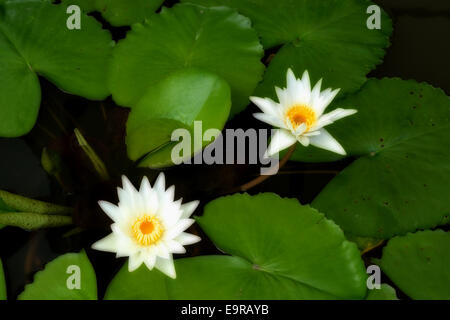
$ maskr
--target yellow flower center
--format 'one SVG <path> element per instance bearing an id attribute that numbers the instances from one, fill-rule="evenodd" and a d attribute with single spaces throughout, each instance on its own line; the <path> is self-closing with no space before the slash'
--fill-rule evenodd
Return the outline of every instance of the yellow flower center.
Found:
<path id="1" fill-rule="evenodd" d="M 164 232 L 164 228 L 159 219 L 154 216 L 146 215 L 145 216 L 138 218 L 134 223 L 132 227 L 132 233 L 135 239 L 140 245 L 145 246 L 149 246 L 154 244 L 158 242 L 162 236 Z"/>
<path id="2" fill-rule="evenodd" d="M 317 120 L 316 115 L 313 109 L 307 106 L 301 105 L 295 105 L 290 107 L 286 113 L 286 116 L 293 128 L 295 129 L 302 124 L 305 123 L 307 127 L 306 131 L 309 131 L 311 127 L 315 124 Z"/>

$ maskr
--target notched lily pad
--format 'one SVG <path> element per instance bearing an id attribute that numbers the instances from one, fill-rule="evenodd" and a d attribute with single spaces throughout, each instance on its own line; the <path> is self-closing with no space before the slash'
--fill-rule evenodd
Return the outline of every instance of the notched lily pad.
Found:
<path id="1" fill-rule="evenodd" d="M 144 157 L 139 165 L 156 168 L 173 165 L 172 148 L 180 142 L 172 142 L 172 133 L 178 129 L 184 129 L 189 135 L 180 139 L 190 138 L 185 142 L 189 145 L 190 153 L 181 155 L 183 159 L 189 158 L 210 142 L 202 140 L 198 146 L 194 144 L 195 137 L 200 134 L 202 139 L 204 132 L 209 129 L 215 129 L 222 130 L 229 115 L 231 103 L 230 89 L 228 84 L 222 79 L 212 73 L 191 69 L 184 69 L 174 73 L 157 84 L 149 88 L 145 95 L 131 111 L 127 124 L 127 133 L 126 142 L 130 159 L 137 160 Z M 201 121 L 201 129 L 196 134 L 195 129 L 195 121 Z"/>
<path id="2" fill-rule="evenodd" d="M 411 298 L 420 300 L 424 299 L 431 300 L 450 300 L 450 233 L 439 230 L 435 231 L 424 231 L 393 238 L 384 249 L 381 261 L 381 268 L 396 285 Z"/>
<path id="3" fill-rule="evenodd" d="M 146 23 L 133 25 L 132 29 L 124 40 L 120 41 L 115 50 L 109 81 L 114 100 L 121 106 L 134 107 L 145 94 L 149 87 L 157 83 L 175 71 L 187 68 L 197 68 L 214 73 L 226 80 L 231 88 L 233 105 L 231 114 L 242 111 L 249 102 L 248 98 L 253 92 L 261 77 L 264 67 L 260 61 L 263 51 L 256 33 L 251 27 L 249 19 L 228 8 L 223 7 L 209 8 L 185 4 L 179 4 L 170 9 L 164 8 L 161 12 L 150 17 Z"/>
<path id="4" fill-rule="evenodd" d="M 420 229 L 432 228 L 440 224 L 449 213 L 450 201 L 447 190 L 450 183 L 450 168 L 447 163 L 450 158 L 450 137 L 448 130 L 450 123 L 450 98 L 440 90 L 424 84 L 396 79 L 368 80 L 368 83 L 356 94 L 336 103 L 336 107 L 350 107 L 358 109 L 358 113 L 350 117 L 337 122 L 329 127 L 330 132 L 356 160 L 331 181 L 314 200 L 313 205 L 343 228 L 345 232 L 357 236 L 386 239 L 391 237 Z"/>
<path id="5" fill-rule="evenodd" d="M 322 0 L 318 1 L 302 0 L 279 0 L 275 2 L 271 0 L 183 0 L 207 6 L 224 5 L 237 9 L 239 13 L 249 17 L 262 40 L 263 45 L 267 49 L 282 45 L 271 61 L 262 82 L 256 91 L 257 96 L 275 96 L 274 86 L 284 86 L 286 70 L 291 67 L 297 75 L 301 75 L 304 71 L 308 70 L 314 83 L 323 77 L 325 87 L 342 88 L 341 94 L 357 91 L 366 80 L 366 76 L 381 60 L 389 43 L 389 37 L 392 31 L 392 24 L 386 13 L 381 9 L 381 29 L 368 30 L 367 21 L 370 15 L 366 13 L 369 6 L 374 4 L 370 1 L 362 0 Z"/>
<path id="6" fill-rule="evenodd" d="M 47 78 L 62 90 L 74 94 L 93 100 L 102 100 L 110 94 L 106 84 L 107 65 L 114 44 L 108 31 L 102 29 L 101 24 L 91 17 L 81 14 L 81 30 L 69 30 L 66 25 L 68 17 L 65 6 L 52 4 L 48 1 L 30 0 L 28 1 L 7 1 L 1 5 L 0 24 L 0 88 L 0 136 L 7 137 L 14 137 L 23 135 L 30 131 L 36 120 L 40 104 L 41 94 L 38 75 Z"/>
<path id="7" fill-rule="evenodd" d="M 347 241 L 339 227 L 312 208 L 300 205 L 296 199 L 283 199 L 274 194 L 261 194 L 253 197 L 243 193 L 214 200 L 206 206 L 204 216 L 197 219 L 200 226 L 219 248 L 232 256 L 205 256 L 176 260 L 177 280 L 171 280 L 156 271 L 141 270 L 130 274 L 124 268 L 118 273 L 119 280 L 114 279 L 107 292 L 107 298 L 137 299 L 270 299 L 363 299 L 366 294 L 366 273 L 356 245 Z M 147 290 L 141 290 L 144 283 Z"/>
<path id="8" fill-rule="evenodd" d="M 126 26 L 143 21 L 150 16 L 160 7 L 164 0 L 86 0 L 63 0 L 63 4 L 68 6 L 73 4 L 80 6 L 81 9 L 87 13 L 97 11 L 101 13 L 103 18 L 113 26 Z"/>

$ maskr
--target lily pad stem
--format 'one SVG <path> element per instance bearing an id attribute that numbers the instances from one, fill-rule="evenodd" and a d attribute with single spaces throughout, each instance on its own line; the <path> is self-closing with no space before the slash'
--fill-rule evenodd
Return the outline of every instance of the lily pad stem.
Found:
<path id="1" fill-rule="evenodd" d="M 277 173 L 279 169 L 281 169 L 288 161 L 291 157 L 295 150 L 297 145 L 297 143 L 296 143 L 290 147 L 287 152 L 281 160 L 278 167 L 273 167 L 270 171 L 265 174 L 267 175 L 261 175 L 253 180 L 245 184 L 244 184 L 237 188 L 236 192 L 245 192 L 254 187 L 260 184 L 271 177 L 273 175 Z"/>

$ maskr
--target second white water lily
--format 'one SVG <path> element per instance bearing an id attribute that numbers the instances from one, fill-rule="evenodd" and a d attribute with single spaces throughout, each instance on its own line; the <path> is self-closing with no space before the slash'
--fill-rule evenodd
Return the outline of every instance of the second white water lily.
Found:
<path id="1" fill-rule="evenodd" d="M 321 80 L 311 89 L 309 74 L 306 70 L 301 79 L 297 79 L 290 68 L 287 73 L 287 87 L 284 89 L 276 88 L 279 104 L 269 98 L 251 97 L 251 101 L 259 107 L 263 113 L 253 114 L 257 119 L 279 128 L 276 131 L 267 150 L 267 155 L 271 156 L 299 142 L 304 146 L 313 145 L 319 148 L 325 149 L 339 154 L 346 155 L 344 148 L 334 139 L 324 127 L 340 119 L 351 115 L 357 112 L 357 110 L 351 109 L 344 109 L 338 108 L 326 114 L 323 113 L 339 92 L 339 89 L 334 90 L 328 89 L 321 91 Z"/>
<path id="2" fill-rule="evenodd" d="M 165 175 L 161 173 L 152 188 L 147 178 L 143 178 L 139 192 L 138 192 L 127 178 L 123 176 L 123 188 L 118 188 L 119 206 L 103 201 L 99 202 L 100 206 L 114 222 L 111 226 L 112 234 L 93 244 L 93 249 L 116 253 L 117 257 L 129 257 L 128 267 L 130 272 L 136 270 L 143 262 L 151 271 L 154 267 L 172 278 L 176 278 L 176 274 L 172 254 L 176 253 L 181 254 L 186 252 L 183 246 L 199 242 L 200 238 L 184 231 L 195 222 L 190 217 L 198 205 L 198 201 L 182 204 L 180 200 L 174 202 L 174 187 L 165 188 Z"/>

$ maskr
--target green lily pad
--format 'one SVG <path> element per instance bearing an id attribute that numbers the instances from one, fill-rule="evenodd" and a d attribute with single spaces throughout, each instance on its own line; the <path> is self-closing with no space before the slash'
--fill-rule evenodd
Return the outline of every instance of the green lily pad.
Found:
<path id="1" fill-rule="evenodd" d="M 368 7 L 374 3 L 364 0 L 322 0 L 318 1 L 302 0 L 279 0 L 275 3 L 271 0 L 183 0 L 203 5 L 225 5 L 236 9 L 242 14 L 249 17 L 252 21 L 255 28 L 261 37 L 263 45 L 267 49 L 282 45 L 271 61 L 262 82 L 256 91 L 256 95 L 260 96 L 275 97 L 274 86 L 282 87 L 285 83 L 286 72 L 289 67 L 299 76 L 307 69 L 314 83 L 322 77 L 324 87 L 341 88 L 341 93 L 355 92 L 366 80 L 366 76 L 381 60 L 389 43 L 389 37 L 392 31 L 392 24 L 385 12 L 381 10 L 381 29 L 368 30 L 367 21 L 370 15 L 366 13 Z"/>
<path id="2" fill-rule="evenodd" d="M 149 271 L 145 265 L 143 265 L 138 269 L 132 272 L 128 272 L 128 265 L 126 262 L 124 265 L 115 276 L 108 286 L 105 295 L 104 300 L 167 300 L 169 299 L 167 291 L 166 282 L 170 282 L 169 278 L 158 270 Z M 179 260 L 176 260 L 175 263 L 176 265 Z"/>
<path id="3" fill-rule="evenodd" d="M 231 95 L 229 86 L 226 81 L 211 73 L 192 69 L 183 69 L 174 73 L 157 84 L 149 88 L 146 94 L 137 105 L 131 111 L 127 124 L 127 133 L 126 142 L 130 159 L 137 160 L 145 156 L 139 165 L 156 168 L 173 165 L 171 154 L 173 146 L 180 142 L 171 142 L 172 131 L 180 128 L 188 130 L 192 141 L 188 143 L 191 150 L 191 154 L 183 154 L 183 159 L 189 158 L 210 142 L 203 142 L 198 146 L 194 145 L 195 130 L 194 121 L 202 121 L 202 129 L 200 133 L 203 137 L 204 131 L 213 128 L 222 130 L 229 115 L 231 104 Z"/>
<path id="4" fill-rule="evenodd" d="M 248 98 L 253 92 L 261 77 L 264 67 L 260 61 L 263 51 L 255 31 L 251 28 L 250 21 L 229 8 L 220 7 L 216 8 L 206 8 L 192 5 L 182 4 L 169 9 L 165 8 L 158 14 L 151 16 L 146 23 L 133 25 L 132 29 L 124 40 L 120 41 L 115 50 L 109 79 L 110 86 L 115 102 L 122 106 L 134 107 L 145 94 L 150 86 L 154 85 L 175 71 L 191 67 L 205 70 L 216 74 L 226 80 L 231 88 L 233 105 L 231 114 L 239 113 L 248 103 Z"/>
<path id="5" fill-rule="evenodd" d="M 390 279 L 405 293 L 411 298 L 421 300 L 450 300 L 450 233 L 439 230 L 434 231 L 424 231 L 400 237 L 396 237 L 390 240 L 387 246 L 384 248 L 380 266 Z"/>
<path id="6" fill-rule="evenodd" d="M 19 300 L 97 300 L 97 288 L 95 272 L 85 252 L 81 251 L 80 253 L 69 253 L 61 256 L 46 265 L 45 269 L 36 273 L 33 283 L 26 285 L 25 289 L 18 297 Z M 77 284 L 74 278 L 77 274 L 80 276 L 79 288 L 72 286 Z"/>
<path id="7" fill-rule="evenodd" d="M 74 4 L 80 6 L 81 9 L 87 13 L 97 11 L 101 13 L 103 18 L 113 26 L 127 26 L 138 22 L 142 22 L 156 11 L 165 0 L 85 0 L 63 0 L 63 4 L 68 5 Z"/>
<path id="8" fill-rule="evenodd" d="M 109 32 L 102 29 L 101 24 L 94 19 L 83 14 L 81 18 L 81 30 L 70 30 L 65 26 L 69 16 L 66 12 L 66 7 L 61 5 L 54 5 L 47 1 L 32 0 L 24 1 L 16 1 L 8 0 L 0 6 L 0 72 L 1 76 L 0 81 L 0 136 L 7 137 L 14 137 L 23 135 L 30 131 L 36 120 L 40 104 L 41 95 L 38 75 L 47 78 L 62 90 L 74 94 L 93 100 L 100 100 L 106 98 L 109 94 L 106 82 L 107 65 L 112 51 L 113 43 Z"/>
<path id="9" fill-rule="evenodd" d="M 358 113 L 348 118 L 341 120 L 330 126 L 330 132 L 356 160 L 332 180 L 322 191 L 313 202 L 313 206 L 324 213 L 342 227 L 344 231 L 355 236 L 387 239 L 391 237 L 420 229 L 432 228 L 440 224 L 449 212 L 450 202 L 448 195 L 448 185 L 450 185 L 450 168 L 447 163 L 450 156 L 450 136 L 448 132 L 450 121 L 450 98 L 440 90 L 424 84 L 396 79 L 384 79 L 382 80 L 369 80 L 360 92 L 338 103 L 337 106 L 350 106 L 358 109 Z"/>
<path id="10" fill-rule="evenodd" d="M 5 279 L 3 269 L 2 262 L 0 259 L 0 300 L 5 300 L 7 299 L 7 295 Z"/>
<path id="11" fill-rule="evenodd" d="M 386 284 L 381 284 L 381 288 L 377 289 L 369 290 L 366 300 L 399 300 L 396 294 L 396 292 L 394 288 Z"/>
<path id="12" fill-rule="evenodd" d="M 366 294 L 366 277 L 365 269 L 356 245 L 347 241 L 339 227 L 312 208 L 300 205 L 296 199 L 283 199 L 276 195 L 267 193 L 254 196 L 239 194 L 214 200 L 205 207 L 205 216 L 198 218 L 199 225 L 219 248 L 232 256 L 205 256 L 176 260 L 177 280 L 172 280 L 155 271 L 141 270 L 130 274 L 123 268 L 108 289 L 107 297 L 113 299 L 121 298 L 126 299 L 144 298 L 153 299 L 299 299 L 363 299 Z M 139 289 L 144 283 L 147 290 Z"/>

